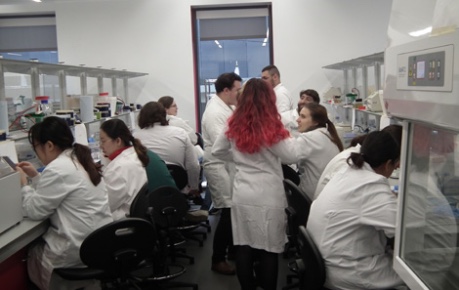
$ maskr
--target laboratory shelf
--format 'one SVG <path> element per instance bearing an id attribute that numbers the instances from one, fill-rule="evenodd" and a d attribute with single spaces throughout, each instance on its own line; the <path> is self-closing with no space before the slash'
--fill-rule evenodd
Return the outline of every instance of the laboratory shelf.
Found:
<path id="1" fill-rule="evenodd" d="M 0 64 L 3 69 L 3 72 L 7 72 L 23 74 L 31 74 L 32 68 L 37 68 L 39 74 L 54 75 L 58 76 L 60 72 L 64 72 L 68 76 L 80 76 L 84 73 L 88 77 L 118 78 L 130 78 L 148 75 L 147 73 L 135 72 L 124 70 L 119 70 L 89 67 L 83 65 L 77 66 L 73 65 L 48 63 L 31 61 L 24 61 L 5 59 L 0 59 Z"/>
<path id="2" fill-rule="evenodd" d="M 324 66 L 322 68 L 326 69 L 339 70 L 343 71 L 344 87 L 340 89 L 342 89 L 346 94 L 351 92 L 351 88 L 357 88 L 359 83 L 357 79 L 359 75 L 356 71 L 361 70 L 362 85 L 361 89 L 362 95 L 358 96 L 363 99 L 369 94 L 368 75 L 368 67 L 374 67 L 374 82 L 375 80 L 374 88 L 376 91 L 382 89 L 381 82 L 382 84 L 381 75 L 381 68 L 384 64 L 384 52 L 379 52 L 373 54 L 360 57 L 345 61 Z M 349 84 L 350 80 L 349 71 L 351 72 L 352 82 L 353 83 Z"/>
<path id="3" fill-rule="evenodd" d="M 329 69 L 342 70 L 346 70 L 364 66 L 374 66 L 376 62 L 377 63 L 384 63 L 384 52 L 381 52 L 369 55 L 360 57 L 353 59 L 325 66 L 322 68 Z"/>

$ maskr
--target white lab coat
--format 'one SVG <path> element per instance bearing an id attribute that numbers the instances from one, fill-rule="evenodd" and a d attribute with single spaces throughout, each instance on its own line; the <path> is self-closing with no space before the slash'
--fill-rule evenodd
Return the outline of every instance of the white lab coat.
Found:
<path id="1" fill-rule="evenodd" d="M 350 166 L 345 170 L 336 174 L 327 184 L 319 196 L 312 204 L 308 221 L 307 228 L 320 251 L 325 261 L 327 275 L 325 287 L 332 289 L 385 289 L 404 284 L 392 268 L 393 259 L 391 254 L 386 251 L 387 239 L 394 237 L 397 207 L 397 197 L 392 193 L 387 178 L 374 172 L 366 162 L 361 169 L 356 169 Z"/>
<path id="2" fill-rule="evenodd" d="M 234 142 L 230 142 L 223 131 L 217 139 L 212 150 L 213 156 L 227 160 L 234 160 L 236 171 L 234 178 L 231 215 L 233 239 L 234 245 L 248 245 L 253 248 L 260 249 L 275 253 L 280 253 L 284 251 L 284 246 L 287 241 L 286 232 L 286 216 L 284 211 L 287 205 L 283 184 L 283 177 L 281 163 L 293 163 L 296 159 L 296 154 L 294 148 L 294 139 L 290 138 L 283 140 L 269 148 L 262 148 L 260 152 L 252 154 L 240 152 L 235 146 Z"/>
<path id="3" fill-rule="evenodd" d="M 278 110 L 279 114 L 280 113 L 294 109 L 293 108 L 293 101 L 289 91 L 284 87 L 282 83 L 279 83 L 275 88 L 274 86 L 274 91 L 276 95 L 276 106 Z"/>
<path id="4" fill-rule="evenodd" d="M 135 132 L 133 135 L 141 141 L 144 146 L 155 153 L 168 164 L 174 164 L 180 166 L 186 170 L 188 178 L 188 184 L 191 189 L 198 189 L 199 183 L 200 167 L 194 147 L 190 140 L 186 131 L 181 128 L 170 126 L 162 126 L 158 123 L 155 123 L 153 127 L 145 128 Z"/>
<path id="5" fill-rule="evenodd" d="M 212 155 L 212 147 L 219 134 L 225 129 L 228 118 L 232 115 L 233 109 L 217 96 L 214 96 L 207 104 L 202 120 L 202 132 L 204 143 L 204 148 L 203 165 L 204 171 L 211 194 L 213 203 L 215 208 L 226 208 L 231 207 L 232 191 L 232 177 L 234 173 L 234 164 L 231 162 L 226 162 L 217 158 Z"/>
<path id="6" fill-rule="evenodd" d="M 103 167 L 103 177 L 106 184 L 109 200 L 110 208 L 114 220 L 118 220 L 126 217 L 130 210 L 130 205 L 140 190 L 147 181 L 146 171 L 138 157 L 134 147 L 129 147 L 123 151 L 114 159 L 110 161 L 107 165 Z"/>
<path id="7" fill-rule="evenodd" d="M 298 154 L 298 170 L 300 174 L 300 187 L 312 200 L 320 176 L 330 160 L 340 152 L 336 144 L 331 141 L 330 136 L 326 128 L 318 128 L 318 129 L 300 134 L 295 143 L 296 151 Z"/>
<path id="8" fill-rule="evenodd" d="M 347 158 L 349 157 L 351 153 L 360 153 L 361 144 L 357 144 L 356 146 L 348 148 L 344 150 L 335 156 L 327 165 L 323 171 L 319 179 L 314 195 L 314 199 L 316 199 L 325 186 L 334 175 L 339 172 L 348 168 Z"/>
<path id="9" fill-rule="evenodd" d="M 93 185 L 85 171 L 76 159 L 71 159 L 71 150 L 66 150 L 50 163 L 46 167 L 40 176 L 33 177 L 32 186 L 25 186 L 21 189 L 23 196 L 23 214 L 34 220 L 50 219 L 50 226 L 43 236 L 44 243 L 39 243 L 29 250 L 28 266 L 29 270 L 29 278 L 42 289 L 47 289 L 53 268 L 83 266 L 79 256 L 79 249 L 84 239 L 94 230 L 112 221 L 105 184 L 102 180 L 97 186 Z"/>
<path id="10" fill-rule="evenodd" d="M 195 145 L 197 144 L 197 138 L 196 131 L 189 125 L 187 121 L 183 120 L 183 119 L 173 115 L 167 115 L 167 117 L 166 117 L 168 121 L 170 126 L 173 126 L 178 127 L 183 129 L 187 132 L 189 137 L 192 144 Z"/>

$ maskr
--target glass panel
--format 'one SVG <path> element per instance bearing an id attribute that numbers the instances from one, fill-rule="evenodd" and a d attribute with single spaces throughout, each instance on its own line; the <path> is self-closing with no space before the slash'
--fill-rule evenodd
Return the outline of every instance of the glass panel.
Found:
<path id="1" fill-rule="evenodd" d="M 0 54 L 4 59 L 23 60 L 27 61 L 30 60 L 35 60 L 40 62 L 51 63 L 58 63 L 58 55 L 57 51 L 23 51 L 19 52 L 15 51 L 16 52 L 3 52 Z"/>
<path id="2" fill-rule="evenodd" d="M 49 103 L 53 112 L 62 108 L 61 103 L 61 94 L 59 84 L 59 80 L 58 76 L 41 74 L 40 77 L 41 88 L 40 88 L 42 91 L 44 96 L 49 96 Z"/>
<path id="3" fill-rule="evenodd" d="M 459 254 L 457 246 L 459 210 L 459 170 L 458 133 L 444 130 L 429 126 L 411 123 L 409 136 L 406 173 L 406 183 L 404 197 L 404 203 L 402 215 L 402 233 L 401 256 L 404 261 L 421 280 L 431 289 L 456 289 L 459 284 Z"/>
<path id="4" fill-rule="evenodd" d="M 215 91 L 214 86 L 215 79 L 221 74 L 227 72 L 234 72 L 238 74 L 245 80 L 254 77 L 260 77 L 262 68 L 270 63 L 270 45 L 268 39 L 264 38 L 257 38 L 254 39 L 220 40 L 204 41 L 199 41 L 198 46 L 199 52 L 198 59 L 199 63 L 200 113 L 201 118 L 206 104 Z"/>
<path id="5" fill-rule="evenodd" d="M 10 125 L 9 129 L 10 131 L 19 130 L 23 128 L 28 128 L 30 124 L 33 124 L 33 120 L 26 117 L 20 117 L 24 115 L 35 112 L 34 103 L 34 98 L 32 98 L 31 83 L 31 75 L 7 72 L 4 74 L 5 86 L 5 90 L 8 112 L 8 120 Z"/>

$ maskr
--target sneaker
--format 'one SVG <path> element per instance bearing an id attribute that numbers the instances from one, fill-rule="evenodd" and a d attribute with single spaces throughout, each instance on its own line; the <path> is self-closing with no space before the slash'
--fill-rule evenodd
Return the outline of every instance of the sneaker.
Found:
<path id="1" fill-rule="evenodd" d="M 208 218 L 209 212 L 204 210 L 197 210 L 193 211 L 188 211 L 186 214 L 185 219 L 191 222 L 203 222 L 207 220 Z"/>
<path id="2" fill-rule="evenodd" d="M 235 275 L 235 267 L 225 261 L 220 261 L 222 262 L 213 263 L 211 269 L 211 270 L 216 272 L 220 274 L 227 275 Z"/>

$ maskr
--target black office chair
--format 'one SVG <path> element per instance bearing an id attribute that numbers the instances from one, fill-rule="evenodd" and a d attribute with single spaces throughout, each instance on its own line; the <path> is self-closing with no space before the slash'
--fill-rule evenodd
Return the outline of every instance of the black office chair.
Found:
<path id="1" fill-rule="evenodd" d="M 180 191 L 188 185 L 188 176 L 186 170 L 180 166 L 171 164 L 167 164 L 168 169 L 176 184 Z M 200 246 L 203 246 L 203 240 L 207 238 L 207 234 L 202 232 L 196 231 L 198 232 L 192 232 L 191 236 L 188 236 L 189 238 L 198 242 Z M 210 221 L 207 219 L 198 223 L 198 226 L 204 227 L 209 234 L 211 231 Z M 185 230 L 187 233 L 187 235 L 191 233 L 190 230 L 196 229 L 196 223 L 191 222 L 187 225 L 183 225 L 182 230 Z M 198 198 L 194 198 L 193 201 L 196 204 L 197 199 L 202 202 L 202 198 L 199 196 Z M 201 236 L 202 239 L 196 237 L 196 235 Z"/>
<path id="2" fill-rule="evenodd" d="M 295 183 L 288 179 L 284 179 L 283 184 L 284 182 L 284 187 L 287 200 L 288 206 L 293 208 L 296 212 L 298 226 L 302 225 L 306 225 L 309 214 L 310 207 L 312 203 L 312 201 L 309 196 L 300 189 Z"/>
<path id="3" fill-rule="evenodd" d="M 83 280 L 96 279 L 101 281 L 102 289 L 126 289 L 131 286 L 135 287 L 139 279 L 132 275 L 133 271 L 138 269 L 141 263 L 153 253 L 157 238 L 156 233 L 152 224 L 142 219 L 132 218 L 118 220 L 103 226 L 90 234 L 83 242 L 80 249 L 80 258 L 87 268 L 58 268 L 53 270 L 63 278 L 69 280 Z"/>
<path id="4" fill-rule="evenodd" d="M 297 171 L 295 171 L 292 167 L 288 166 L 290 165 L 282 164 L 282 168 L 283 174 L 284 179 L 287 179 L 292 181 L 295 185 L 299 185 L 300 183 L 300 178 Z"/>
<path id="5" fill-rule="evenodd" d="M 188 184 L 188 176 L 186 170 L 182 167 L 178 165 L 172 164 L 166 164 L 168 169 L 176 184 L 176 185 L 180 191 L 181 190 L 185 188 Z"/>
<path id="6" fill-rule="evenodd" d="M 185 239 L 176 233 L 179 231 L 175 228 L 182 220 L 188 206 L 182 194 L 179 194 L 176 201 L 170 202 L 168 206 L 164 206 L 163 202 L 155 203 L 154 194 L 162 194 L 169 191 L 176 193 L 177 189 L 172 190 L 173 188 L 165 186 L 157 189 L 150 193 L 144 189 L 139 192 L 131 204 L 130 211 L 130 216 L 145 219 L 155 224 L 158 232 L 161 247 L 166 255 L 169 255 L 174 262 L 177 257 L 185 258 L 189 260 L 190 264 L 194 264 L 194 257 L 184 254 L 185 250 L 176 247 L 186 242 Z M 171 218 L 173 214 L 175 217 Z"/>
<path id="7" fill-rule="evenodd" d="M 299 226 L 305 226 L 309 215 L 310 207 L 312 202 L 308 196 L 295 184 L 290 180 L 284 178 L 284 187 L 287 200 L 288 206 L 285 210 L 287 217 L 287 232 L 288 242 L 286 245 L 284 253 L 284 257 L 287 258 L 291 256 L 298 257 L 301 251 L 298 241 L 299 231 Z M 283 290 L 293 289 L 298 287 L 299 281 L 293 282 L 293 279 L 298 279 L 298 273 L 296 273 L 294 268 L 290 266 L 289 262 L 289 266 L 294 274 L 287 275 L 287 286 L 283 287 Z"/>
<path id="8" fill-rule="evenodd" d="M 324 261 L 320 252 L 307 230 L 304 226 L 299 226 L 299 242 L 301 250 L 301 259 L 296 260 L 295 264 L 296 270 L 299 274 L 299 289 L 306 290 L 318 290 L 327 289 L 323 287 L 326 279 L 326 270 Z"/>
<path id="9" fill-rule="evenodd" d="M 153 274 L 143 280 L 146 283 L 152 283 L 162 288 L 173 288 L 190 287 L 196 290 L 199 288 L 196 284 L 184 282 L 169 281 L 180 276 L 186 272 L 186 268 L 182 265 L 173 263 L 173 264 L 168 263 L 167 259 L 170 254 L 174 263 L 177 256 L 184 257 L 190 259 L 190 263 L 194 263 L 194 258 L 183 253 L 178 253 L 179 249 L 176 248 L 177 245 L 168 230 L 169 229 L 164 230 L 168 223 L 164 224 L 164 219 L 159 215 L 160 231 L 156 227 L 157 223 L 154 216 L 155 209 L 152 202 L 153 198 L 151 195 L 156 193 L 156 190 L 151 193 L 148 190 L 148 184 L 145 184 L 136 196 L 132 203 L 130 209 L 130 217 L 140 218 L 148 221 L 154 226 L 159 238 L 158 249 L 151 257 L 152 261 L 150 264 L 153 269 Z M 178 210 L 172 207 L 164 211 L 171 211 L 175 213 L 183 212 L 178 205 Z M 161 203 L 156 205 L 156 207 L 160 213 Z"/>

